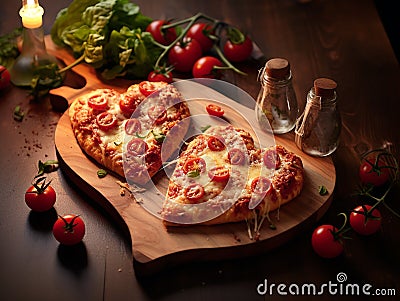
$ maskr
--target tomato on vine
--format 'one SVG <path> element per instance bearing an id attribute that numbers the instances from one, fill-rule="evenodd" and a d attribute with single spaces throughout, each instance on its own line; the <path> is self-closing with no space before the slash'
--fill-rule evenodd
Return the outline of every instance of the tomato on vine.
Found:
<path id="1" fill-rule="evenodd" d="M 188 37 L 192 39 L 195 39 L 200 45 L 204 54 L 207 52 L 211 49 L 213 45 L 213 40 L 209 36 L 214 34 L 212 26 L 209 24 L 200 22 L 192 25 L 189 29 L 186 35 Z"/>
<path id="2" fill-rule="evenodd" d="M 206 56 L 197 60 L 194 64 L 192 70 L 192 74 L 194 78 L 219 78 L 221 74 L 220 73 L 220 69 L 217 68 L 222 67 L 224 67 L 223 66 L 222 62 L 218 59 L 214 57 L 210 56 Z"/>
<path id="3" fill-rule="evenodd" d="M 51 181 L 46 182 L 46 177 L 40 177 L 26 190 L 25 195 L 25 201 L 28 207 L 34 211 L 38 212 L 42 212 L 50 210 L 54 205 L 56 201 L 56 193 L 54 189 L 50 185 Z"/>
<path id="4" fill-rule="evenodd" d="M 168 83 L 172 83 L 173 79 L 172 68 L 160 67 L 161 68 L 157 68 L 149 73 L 147 79 L 148 81 L 153 82 L 160 82 L 160 81 Z"/>
<path id="5" fill-rule="evenodd" d="M 154 20 L 147 26 L 146 31 L 150 33 L 155 41 L 163 45 L 168 45 L 172 43 L 177 37 L 176 31 L 174 27 L 169 28 L 165 30 L 162 29 L 162 26 L 167 25 L 170 23 L 166 20 Z"/>
<path id="6" fill-rule="evenodd" d="M 368 205 L 362 205 L 357 207 L 351 212 L 350 217 L 350 224 L 354 231 L 362 235 L 370 235 L 377 232 L 380 228 L 381 224 L 381 214 L 379 210 L 374 207 L 371 211 L 372 206 Z"/>
<path id="7" fill-rule="evenodd" d="M 333 258 L 339 256 L 343 251 L 343 245 L 340 239 L 339 230 L 332 225 L 325 225 L 320 226 L 313 231 L 311 242 L 312 242 L 312 246 L 315 252 L 320 256 L 324 258 Z"/>
<path id="8" fill-rule="evenodd" d="M 375 186 L 381 186 L 388 182 L 390 175 L 390 169 L 391 167 L 386 164 L 383 158 L 376 156 L 370 156 L 364 157 L 361 163 L 359 170 L 359 175 L 360 179 L 363 184 L 367 184 Z"/>
<path id="9" fill-rule="evenodd" d="M 251 39 L 235 28 L 232 27 L 228 29 L 228 40 L 225 42 L 223 50 L 226 57 L 229 61 L 234 62 L 240 62 L 245 60 L 250 57 L 253 49 L 253 44 Z"/>
<path id="10" fill-rule="evenodd" d="M 179 42 L 171 48 L 168 54 L 168 58 L 169 64 L 173 66 L 176 71 L 181 72 L 187 72 L 191 71 L 194 64 L 202 55 L 202 50 L 200 44 L 196 40 L 188 38 L 184 38 L 183 40 Z"/>
<path id="11" fill-rule="evenodd" d="M 53 234 L 56 240 L 60 243 L 64 245 L 74 245 L 82 241 L 85 234 L 85 224 L 82 218 L 78 215 L 70 214 L 66 214 L 68 215 L 60 216 L 57 220 L 53 226 Z"/>

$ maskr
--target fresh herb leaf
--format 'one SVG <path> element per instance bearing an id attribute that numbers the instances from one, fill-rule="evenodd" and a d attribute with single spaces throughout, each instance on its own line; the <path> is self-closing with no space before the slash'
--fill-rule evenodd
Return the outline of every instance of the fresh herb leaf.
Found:
<path id="1" fill-rule="evenodd" d="M 59 165 L 58 161 L 54 160 L 48 160 L 44 162 L 43 162 L 40 160 L 39 159 L 38 166 L 38 172 L 35 178 L 41 177 L 44 173 L 50 173 L 55 171 L 58 169 Z"/>
<path id="2" fill-rule="evenodd" d="M 97 171 L 97 175 L 99 178 L 103 178 L 108 174 L 106 170 L 102 169 L 100 169 Z"/>
<path id="3" fill-rule="evenodd" d="M 153 135 L 155 140 L 159 143 L 162 143 L 165 139 L 166 136 L 162 133 L 155 133 L 153 130 L 151 131 Z"/>
<path id="4" fill-rule="evenodd" d="M 327 188 L 323 185 L 322 185 L 318 187 L 319 193 L 321 196 L 327 195 L 328 193 L 328 192 Z"/>
<path id="5" fill-rule="evenodd" d="M 18 106 L 20 105 L 16 106 L 14 110 L 13 115 L 14 120 L 21 122 L 23 119 L 25 114 L 22 110 L 20 106 Z"/>
<path id="6" fill-rule="evenodd" d="M 15 60 L 19 55 L 20 53 L 18 49 L 17 40 L 18 37 L 21 36 L 22 32 L 22 28 L 18 28 L 7 34 L 0 36 L 0 64 L 8 69 L 11 68 Z"/>
<path id="7" fill-rule="evenodd" d="M 193 170 L 192 170 L 187 173 L 187 176 L 192 178 L 196 178 L 199 177 L 200 173 L 201 172 L 197 169 Z"/>
<path id="8" fill-rule="evenodd" d="M 201 127 L 201 132 L 203 132 L 203 133 L 208 129 L 212 126 L 211 125 L 208 125 Z"/>

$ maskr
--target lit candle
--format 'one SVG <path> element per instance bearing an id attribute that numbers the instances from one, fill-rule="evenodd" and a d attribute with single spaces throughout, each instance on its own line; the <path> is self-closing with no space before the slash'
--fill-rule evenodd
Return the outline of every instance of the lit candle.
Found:
<path id="1" fill-rule="evenodd" d="M 42 26 L 42 17 L 44 13 L 44 9 L 39 5 L 38 0 L 22 0 L 22 7 L 19 13 L 22 18 L 22 23 L 25 28 L 37 28 Z"/>

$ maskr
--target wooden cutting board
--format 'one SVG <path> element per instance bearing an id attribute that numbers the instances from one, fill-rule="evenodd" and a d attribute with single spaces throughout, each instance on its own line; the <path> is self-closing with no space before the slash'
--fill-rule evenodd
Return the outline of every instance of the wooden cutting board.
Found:
<path id="1" fill-rule="evenodd" d="M 307 229 L 321 217 L 329 207 L 336 177 L 335 170 L 331 158 L 314 158 L 303 153 L 295 146 L 293 134 L 272 137 L 261 130 L 255 119 L 254 110 L 242 105 L 243 97 L 230 94 L 229 97 L 218 92 L 207 83 L 187 82 L 178 88 L 187 100 L 192 114 L 201 117 L 193 121 L 191 126 L 197 128 L 217 122 L 205 113 L 205 105 L 214 101 L 225 109 L 225 122 L 247 129 L 256 137 L 256 143 L 262 146 L 274 144 L 281 144 L 301 157 L 305 168 L 305 183 L 301 194 L 293 201 L 281 207 L 280 212 L 272 212 L 270 216 L 277 229 L 271 230 L 267 221 L 263 224 L 259 241 L 250 240 L 247 226 L 245 222 L 213 226 L 192 226 L 167 229 L 159 218 L 143 207 L 142 201 L 148 198 L 162 202 L 168 181 L 167 175 L 161 171 L 153 180 L 160 193 L 139 195 L 135 192 L 136 199 L 127 193 L 122 196 L 118 181 L 125 180 L 111 174 L 99 180 L 97 170 L 101 167 L 82 152 L 73 135 L 67 111 L 60 119 L 55 134 L 55 144 L 61 167 L 70 179 L 96 202 L 105 208 L 130 234 L 132 245 L 132 251 L 136 272 L 148 274 L 167 266 L 187 261 L 200 260 L 213 260 L 240 257 L 263 253 L 286 242 L 302 230 Z M 88 65 L 81 64 L 73 70 L 86 79 L 86 85 L 79 90 L 64 86 L 52 91 L 53 94 L 63 97 L 70 103 L 77 97 L 95 88 L 113 87 L 121 91 L 133 83 L 125 80 L 117 80 L 107 84 L 98 79 L 95 72 Z M 48 50 L 68 64 L 74 60 L 64 49 L 58 49 L 47 39 Z M 330 193 L 324 196 L 319 195 L 319 185 L 324 185 Z"/>

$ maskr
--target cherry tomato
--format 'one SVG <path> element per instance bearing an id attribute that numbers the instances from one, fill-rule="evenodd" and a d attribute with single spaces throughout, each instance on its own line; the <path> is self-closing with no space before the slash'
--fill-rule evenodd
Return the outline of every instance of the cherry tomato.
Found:
<path id="1" fill-rule="evenodd" d="M 241 62 L 245 60 L 250 57 L 251 54 L 253 49 L 253 45 L 251 40 L 247 35 L 244 40 L 239 42 L 235 42 L 231 40 L 228 39 L 225 44 L 223 49 L 225 57 L 230 61 L 233 62 Z"/>
<path id="2" fill-rule="evenodd" d="M 218 78 L 221 76 L 221 72 L 215 67 L 221 67 L 223 66 L 222 62 L 218 59 L 214 57 L 210 56 L 204 56 L 206 57 L 202 57 L 195 62 L 192 69 L 192 73 L 193 77 L 198 78 Z"/>
<path id="3" fill-rule="evenodd" d="M 209 148 L 213 151 L 221 151 L 225 149 L 225 145 L 222 137 L 209 136 L 207 143 Z"/>
<path id="4" fill-rule="evenodd" d="M 130 140 L 127 145 L 127 151 L 131 154 L 135 156 L 139 156 L 145 154 L 148 149 L 148 147 L 147 143 L 143 140 L 139 138 L 134 138 Z"/>
<path id="5" fill-rule="evenodd" d="M 375 186 L 381 186 L 385 184 L 389 179 L 390 175 L 389 168 L 382 166 L 388 166 L 381 157 L 376 164 L 376 157 L 373 156 L 368 158 L 364 158 L 360 166 L 359 171 L 359 176 L 363 184 L 369 184 Z"/>
<path id="6" fill-rule="evenodd" d="M 154 20 L 147 26 L 146 31 L 151 33 L 155 41 L 163 45 L 168 45 L 172 43 L 177 37 L 176 31 L 173 27 L 166 30 L 162 30 L 161 26 L 169 24 L 169 22 L 165 20 Z"/>
<path id="7" fill-rule="evenodd" d="M 10 85 L 10 74 L 7 68 L 1 65 L 0 66 L 0 91 L 6 88 Z"/>
<path id="8" fill-rule="evenodd" d="M 350 217 L 350 224 L 354 231 L 362 235 L 369 235 L 375 233 L 380 229 L 381 223 L 381 214 L 379 210 L 375 208 L 368 215 L 368 211 L 372 208 L 368 205 L 363 206 L 358 206 L 351 212 Z"/>
<path id="9" fill-rule="evenodd" d="M 141 124 L 139 120 L 135 118 L 130 118 L 132 119 L 128 119 L 125 124 L 125 130 L 126 134 L 130 135 L 134 135 L 139 132 L 141 131 Z"/>
<path id="10" fill-rule="evenodd" d="M 148 116 L 154 121 L 156 125 L 158 125 L 164 122 L 167 118 L 167 111 L 165 107 L 166 106 L 160 105 L 155 106 L 151 106 L 148 110 Z"/>
<path id="11" fill-rule="evenodd" d="M 40 178 L 28 188 L 25 194 L 25 201 L 28 207 L 34 211 L 38 212 L 42 212 L 50 210 L 54 205 L 56 201 L 56 193 L 54 189 L 50 186 L 50 182 L 46 182 L 45 178 Z"/>
<path id="12" fill-rule="evenodd" d="M 263 158 L 263 162 L 266 167 L 270 169 L 275 169 L 279 168 L 280 164 L 281 163 L 280 158 L 276 151 L 272 149 L 269 149 L 265 151 Z"/>
<path id="13" fill-rule="evenodd" d="M 138 92 L 136 93 L 130 92 L 128 93 L 124 93 L 121 97 L 119 101 L 119 106 L 122 112 L 125 117 L 130 118 L 135 111 L 137 107 L 137 106 L 144 98 L 144 96 Z"/>
<path id="14" fill-rule="evenodd" d="M 198 172 L 200 173 L 205 172 L 206 168 L 206 163 L 204 159 L 199 157 L 195 157 L 197 158 L 191 158 L 186 161 L 183 167 L 183 170 L 185 173 L 186 174 L 190 172 Z"/>
<path id="15" fill-rule="evenodd" d="M 332 225 L 322 225 L 317 228 L 313 231 L 311 242 L 312 242 L 312 246 L 315 252 L 320 256 L 326 258 L 333 258 L 339 256 L 343 251 L 343 246 L 340 240 L 336 238 L 334 234 L 339 230 Z"/>
<path id="16" fill-rule="evenodd" d="M 237 148 L 232 148 L 234 149 L 230 149 L 228 153 L 228 159 L 229 159 L 231 164 L 234 165 L 241 165 L 244 163 L 245 159 L 245 155 L 241 150 Z"/>
<path id="17" fill-rule="evenodd" d="M 161 82 L 172 83 L 173 79 L 173 76 L 171 71 L 153 70 L 155 71 L 151 71 L 148 75 L 148 81 L 153 82 Z"/>
<path id="18" fill-rule="evenodd" d="M 53 226 L 53 234 L 56 240 L 60 243 L 64 245 L 74 245 L 82 241 L 85 234 L 85 223 L 79 215 L 68 214 L 60 217 L 56 221 Z"/>
<path id="19" fill-rule="evenodd" d="M 203 53 L 205 53 L 211 49 L 213 45 L 213 40 L 209 38 L 210 33 L 212 36 L 213 32 L 213 28 L 210 24 L 202 23 L 194 23 L 190 28 L 186 35 L 188 37 L 196 40 L 200 45 L 202 49 Z"/>
<path id="20" fill-rule="evenodd" d="M 192 183 L 187 187 L 185 188 L 184 193 L 187 199 L 192 202 L 195 202 L 199 200 L 204 196 L 205 192 L 203 186 L 197 183 Z"/>
<path id="21" fill-rule="evenodd" d="M 95 110 L 102 111 L 106 110 L 108 107 L 108 101 L 104 94 L 98 94 L 91 96 L 88 100 L 88 106 Z"/>
<path id="22" fill-rule="evenodd" d="M 271 182 L 268 178 L 261 176 L 259 176 L 252 180 L 251 184 L 251 188 L 252 192 L 253 192 L 260 195 L 265 195 L 269 192 L 271 191 L 272 187 Z"/>
<path id="23" fill-rule="evenodd" d="M 118 122 L 116 117 L 115 115 L 108 112 L 102 112 L 96 116 L 96 121 L 98 126 L 100 130 L 104 131 L 108 131 L 112 129 L 116 126 Z"/>
<path id="24" fill-rule="evenodd" d="M 223 166 L 218 166 L 211 168 L 208 173 L 209 176 L 212 181 L 219 182 L 224 182 L 228 180 L 230 176 L 230 174 L 229 169 Z"/>
<path id="25" fill-rule="evenodd" d="M 195 39 L 184 38 L 183 42 L 179 42 L 169 51 L 168 56 L 168 60 L 171 65 L 174 66 L 174 69 L 179 72 L 190 72 L 192 69 L 194 64 L 202 55 L 202 50 L 200 45 Z"/>
<path id="26" fill-rule="evenodd" d="M 224 114 L 225 113 L 223 109 L 219 106 L 215 104 L 209 104 L 206 106 L 206 110 L 208 114 L 213 116 L 222 117 Z"/>
<path id="27" fill-rule="evenodd" d="M 141 93 L 146 97 L 150 95 L 159 89 L 160 88 L 153 83 L 154 82 L 147 81 L 143 81 L 139 83 L 139 88 Z"/>

